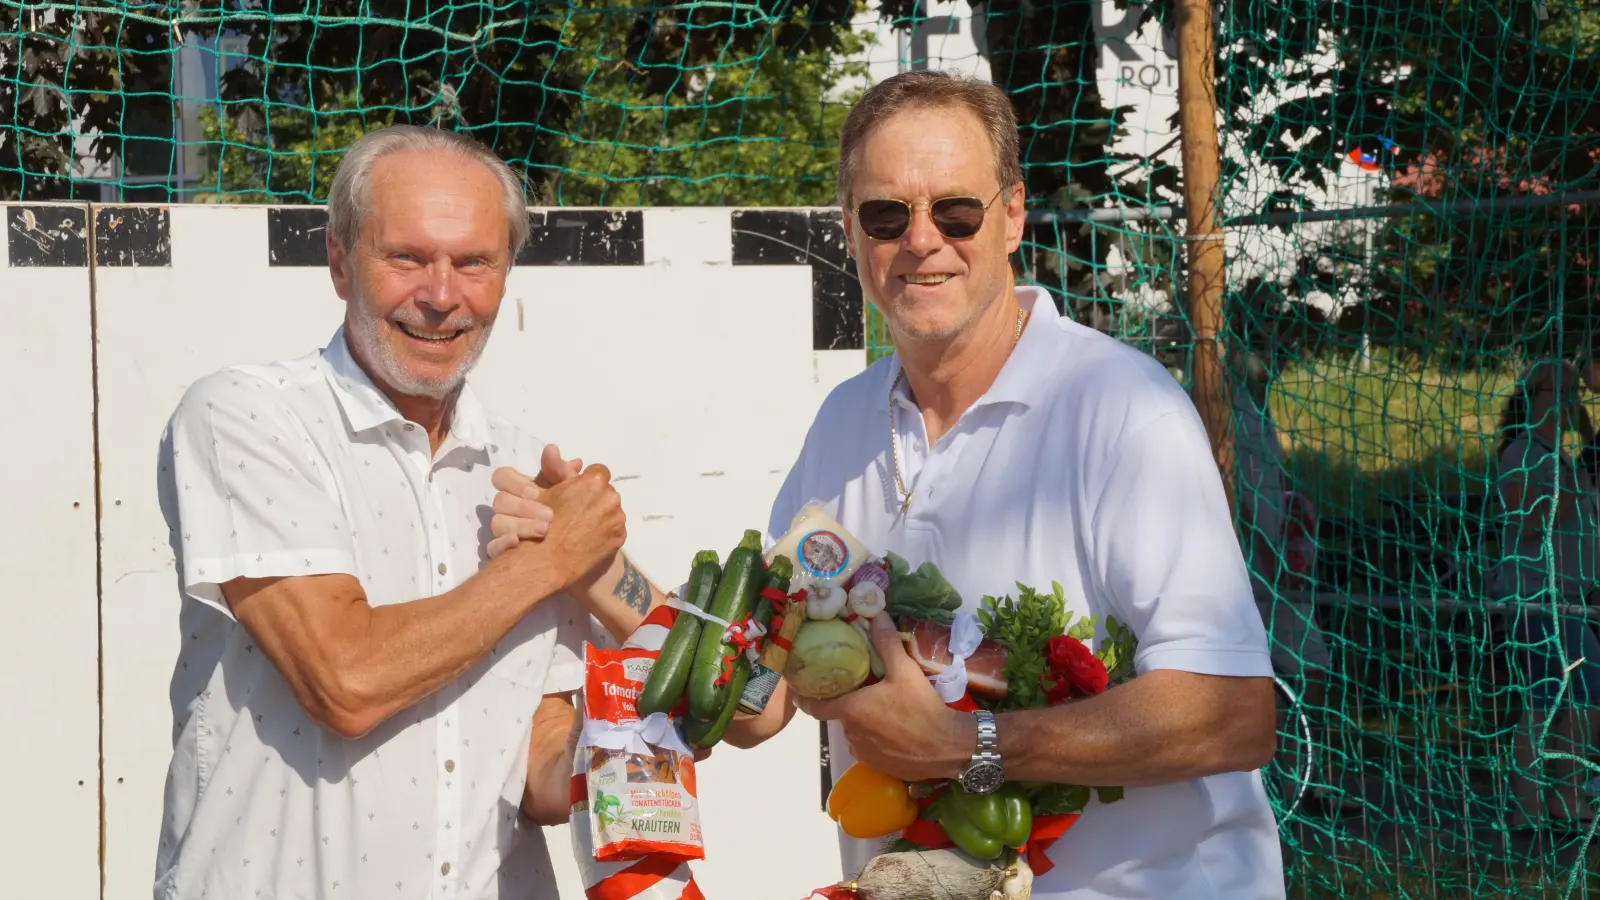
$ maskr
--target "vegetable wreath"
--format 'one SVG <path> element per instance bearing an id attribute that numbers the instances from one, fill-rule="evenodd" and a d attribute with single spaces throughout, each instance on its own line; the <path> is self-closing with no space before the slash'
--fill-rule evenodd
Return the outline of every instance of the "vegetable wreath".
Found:
<path id="1" fill-rule="evenodd" d="M 961 657 L 966 680 L 943 698 L 953 708 L 1001 711 L 1038 708 L 1093 696 L 1132 676 L 1135 637 L 1113 617 L 1068 616 L 1060 583 L 1047 593 L 1018 582 L 1016 598 L 984 596 L 975 612 L 963 611 L 963 598 L 930 561 L 916 566 L 892 552 L 877 558 L 813 503 L 797 514 L 789 533 L 762 557 L 760 532 L 749 531 L 720 567 L 714 551 L 695 555 L 677 618 L 639 699 L 640 716 L 659 711 L 681 716 L 686 741 L 702 749 L 719 741 L 738 706 L 757 712 L 766 699 L 747 690 L 753 674 L 781 675 L 792 691 L 817 700 L 842 696 L 883 675 L 883 666 L 869 638 L 870 619 L 883 614 L 892 617 L 911 656 L 935 683 Z M 936 898 L 986 900 L 996 891 L 1009 900 L 1028 898 L 1032 875 L 1052 867 L 1044 851 L 1073 824 L 1094 797 L 1104 804 L 1122 798 L 1121 787 L 1008 781 L 988 796 L 968 794 L 956 780 L 908 783 L 856 763 L 835 782 L 827 802 L 828 815 L 852 838 L 893 838 L 854 881 L 818 890 L 816 895 L 841 900 L 903 900 Z"/>

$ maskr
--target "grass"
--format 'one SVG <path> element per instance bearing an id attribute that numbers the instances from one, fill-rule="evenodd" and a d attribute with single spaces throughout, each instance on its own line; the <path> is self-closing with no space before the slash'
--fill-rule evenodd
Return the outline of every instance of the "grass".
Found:
<path id="1" fill-rule="evenodd" d="M 1269 401 L 1289 458 L 1286 486 L 1316 500 L 1320 509 L 1342 515 L 1377 513 L 1384 498 L 1486 490 L 1493 473 L 1492 459 L 1498 415 L 1516 375 L 1507 366 L 1454 372 L 1424 367 L 1379 355 L 1366 366 L 1347 360 L 1319 360 L 1290 365 L 1275 382 Z"/>
<path id="2" fill-rule="evenodd" d="M 1505 808 L 1506 735 L 1522 714 L 1520 687 L 1504 683 L 1495 640 L 1481 616 L 1342 610 L 1335 599 L 1319 618 L 1333 657 L 1330 689 L 1316 714 L 1328 727 L 1322 734 L 1324 784 L 1344 785 L 1343 771 L 1378 787 L 1361 789 L 1366 807 L 1357 817 L 1305 822 L 1323 836 L 1314 847 L 1286 838 L 1284 859 L 1291 898 L 1515 898 L 1600 897 L 1600 865 L 1592 848 L 1569 895 L 1570 855 L 1562 865 L 1548 848 L 1496 848 L 1478 852 L 1430 849 L 1421 827 L 1462 808 L 1469 799 L 1490 810 Z M 1482 495 L 1492 490 L 1497 420 L 1515 381 L 1518 361 L 1497 361 L 1473 368 L 1449 369 L 1375 352 L 1367 362 L 1345 358 L 1308 359 L 1289 365 L 1274 382 L 1269 399 L 1288 461 L 1284 485 L 1314 499 L 1322 515 L 1360 519 L 1379 517 L 1397 506 L 1424 513 L 1441 494 Z M 1434 552 L 1461 553 L 1466 580 L 1450 588 L 1466 597 L 1482 591 L 1485 559 L 1472 558 L 1460 530 L 1382 535 L 1361 550 L 1377 568 L 1325 587 L 1329 595 L 1370 592 L 1428 595 L 1433 575 L 1420 560 Z M 872 359 L 890 347 L 880 319 L 868 309 L 868 348 Z M 1486 821 L 1467 830 L 1480 834 L 1497 826 Z M 1359 826 L 1387 826 L 1381 838 Z M 1355 549 L 1324 545 L 1323 552 Z"/>

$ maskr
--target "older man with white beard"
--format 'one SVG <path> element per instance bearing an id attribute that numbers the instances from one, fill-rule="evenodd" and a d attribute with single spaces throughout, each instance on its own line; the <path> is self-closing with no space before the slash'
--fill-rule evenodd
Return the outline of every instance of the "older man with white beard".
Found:
<path id="1" fill-rule="evenodd" d="M 569 470 L 555 449 L 484 409 L 465 379 L 490 335 L 512 262 L 528 234 L 525 199 L 517 178 L 492 151 L 441 130 L 395 127 L 368 134 L 349 150 L 331 187 L 327 244 L 333 287 L 346 304 L 344 323 L 324 348 L 280 363 L 232 366 L 196 381 L 173 414 L 160 448 L 160 493 L 178 563 L 183 645 L 172 683 L 174 750 L 167 782 L 154 891 L 156 898 L 553 897 L 556 887 L 540 827 L 567 818 L 572 692 L 582 685 L 581 649 L 592 615 L 614 636 L 625 636 L 661 597 L 621 553 L 626 521 L 604 466 Z M 497 475 L 541 502 L 515 521 L 493 518 Z M 526 483 L 519 473 L 541 471 L 541 457 L 560 485 Z"/>

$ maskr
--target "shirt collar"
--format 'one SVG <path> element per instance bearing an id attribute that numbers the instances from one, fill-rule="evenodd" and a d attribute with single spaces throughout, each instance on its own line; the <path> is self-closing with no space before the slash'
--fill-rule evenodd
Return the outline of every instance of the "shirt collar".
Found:
<path id="1" fill-rule="evenodd" d="M 402 419 L 400 412 L 356 362 L 350 352 L 344 329 L 341 325 L 324 349 L 323 356 L 329 367 L 328 381 L 353 432 L 359 434 Z M 463 384 L 452 409 L 450 436 L 457 445 L 480 449 L 488 446 L 488 424 L 486 412 L 469 384 Z"/>
<path id="2" fill-rule="evenodd" d="M 969 409 L 1002 403 L 1014 403 L 1031 407 L 1043 386 L 1035 370 L 1038 362 L 1051 352 L 1048 330 L 1058 330 L 1056 324 L 1060 316 L 1050 295 L 1044 288 L 1035 286 L 1019 286 L 1014 289 L 1020 303 L 1031 311 L 1016 344 L 991 386 Z M 888 383 L 892 385 L 903 369 L 897 354 L 892 357 L 886 373 Z M 895 397 L 904 402 L 911 403 L 909 383 L 903 382 L 895 389 Z M 879 408 L 887 412 L 889 399 L 887 389 L 880 394 Z"/>

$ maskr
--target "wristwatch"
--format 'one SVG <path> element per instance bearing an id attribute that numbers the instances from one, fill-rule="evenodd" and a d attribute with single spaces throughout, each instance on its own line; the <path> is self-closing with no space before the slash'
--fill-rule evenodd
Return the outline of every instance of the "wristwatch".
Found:
<path id="1" fill-rule="evenodd" d="M 993 793 L 1004 783 L 1004 772 L 998 748 L 996 721 L 992 712 L 980 709 L 974 712 L 978 726 L 977 747 L 969 763 L 959 774 L 959 782 L 966 793 L 981 795 Z"/>

